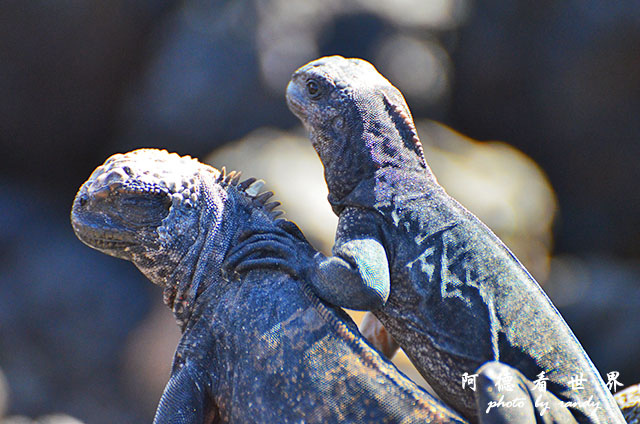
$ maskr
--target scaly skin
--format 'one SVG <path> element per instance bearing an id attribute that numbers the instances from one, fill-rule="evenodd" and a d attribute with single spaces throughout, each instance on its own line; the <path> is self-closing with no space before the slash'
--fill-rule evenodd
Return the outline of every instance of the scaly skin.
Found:
<path id="1" fill-rule="evenodd" d="M 332 257 L 316 256 L 317 272 L 311 274 L 312 285 L 322 299 L 339 306 L 373 311 L 440 397 L 473 421 L 478 420 L 473 391 L 462 389 L 461 377 L 465 372 L 472 374 L 487 361 L 499 361 L 521 372 L 526 379 L 535 380 L 542 370 L 549 379 L 548 390 L 562 401 L 587 401 L 590 397 L 601 407 L 595 410 L 587 405 L 570 409 L 577 420 L 584 423 L 624 423 L 622 415 L 594 366 L 565 322 L 537 283 L 508 249 L 488 228 L 444 191 L 428 167 L 410 112 L 401 93 L 366 61 L 333 56 L 313 61 L 294 72 L 287 89 L 288 106 L 309 130 L 311 141 L 324 166 L 331 207 L 340 218 Z M 584 376 L 584 390 L 573 390 L 568 386 L 571 378 Z"/>
<path id="2" fill-rule="evenodd" d="M 220 423 L 224 422 L 283 423 L 367 422 L 376 423 L 444 423 L 465 422 L 457 414 L 410 381 L 363 340 L 353 323 L 342 310 L 323 304 L 299 276 L 315 253 L 294 224 L 278 218 L 273 209 L 278 203 L 265 203 L 270 194 L 258 194 L 259 186 L 252 178 L 240 184 L 237 178 L 191 159 L 162 151 L 144 149 L 121 155 L 114 155 L 95 171 L 77 193 L 71 216 L 74 231 L 83 242 L 107 254 L 131 261 L 153 282 L 164 289 L 164 300 L 174 313 L 183 333 L 175 355 L 172 373 L 157 410 L 154 423 Z M 249 229 L 260 235 L 245 243 L 241 236 Z M 227 261 L 242 275 L 228 269 Z"/>

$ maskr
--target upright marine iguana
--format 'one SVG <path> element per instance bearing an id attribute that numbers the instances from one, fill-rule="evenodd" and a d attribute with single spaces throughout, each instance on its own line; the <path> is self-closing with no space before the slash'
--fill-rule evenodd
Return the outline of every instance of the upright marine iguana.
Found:
<path id="1" fill-rule="evenodd" d="M 95 170 L 76 195 L 71 215 L 74 231 L 84 243 L 107 254 L 133 262 L 152 282 L 164 288 L 164 301 L 173 311 L 183 333 L 175 355 L 172 373 L 156 412 L 154 423 L 304 423 L 349 422 L 366 423 L 464 423 L 459 415 L 414 384 L 363 340 L 354 324 L 343 311 L 321 302 L 297 272 L 316 253 L 293 223 L 277 217 L 274 209 L 278 202 L 266 203 L 272 193 L 259 193 L 259 185 L 253 178 L 240 183 L 238 174 L 221 172 L 194 159 L 151 149 L 143 149 L 124 154 L 116 154 Z M 241 234 L 251 228 L 260 233 L 259 241 L 252 241 L 260 251 L 258 255 L 247 255 L 233 267 L 243 274 L 223 271 L 234 247 L 242 248 Z"/>
<path id="2" fill-rule="evenodd" d="M 406 353 L 423 376 L 441 398 L 474 422 L 478 417 L 473 392 L 462 388 L 461 379 L 464 373 L 472 376 L 480 366 L 489 361 L 498 361 L 519 370 L 528 380 L 535 380 L 543 371 L 550 392 L 563 402 L 576 402 L 569 407 L 578 422 L 601 423 L 624 423 L 622 415 L 594 366 L 561 316 L 537 283 L 510 251 L 487 227 L 444 191 L 428 167 L 409 109 L 401 93 L 369 63 L 363 60 L 331 56 L 312 61 L 295 72 L 287 88 L 287 103 L 310 133 L 310 139 L 322 162 L 329 191 L 328 199 L 339 220 L 332 257 L 316 256 L 316 270 L 309 279 L 320 297 L 335 305 L 354 309 L 371 310 Z M 574 390 L 569 386 L 577 379 L 580 384 Z"/>

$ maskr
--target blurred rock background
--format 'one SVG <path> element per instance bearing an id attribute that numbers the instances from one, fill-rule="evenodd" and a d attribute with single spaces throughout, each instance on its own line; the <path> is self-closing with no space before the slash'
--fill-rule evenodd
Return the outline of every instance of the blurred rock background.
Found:
<path id="1" fill-rule="evenodd" d="M 232 2 L 196 0 L 29 1 L 7 0 L 0 8 L 0 193 L 4 200 L 0 205 L 0 370 L 0 422 L 149 423 L 166 379 L 178 331 L 169 312 L 161 303 L 161 294 L 129 264 L 88 249 L 75 238 L 67 219 L 74 193 L 91 171 L 112 153 L 140 147 L 158 147 L 193 155 L 266 179 L 287 211 L 319 249 L 330 250 L 335 219 L 326 206 L 321 167 L 284 100 L 284 89 L 292 71 L 309 60 L 332 53 L 368 59 L 404 92 L 417 120 L 428 160 L 442 184 L 497 232 L 536 275 L 577 334 L 603 375 L 617 369 L 625 386 L 639 381 L 640 311 L 640 54 L 640 3 L 634 0 L 476 2 L 472 0 L 358 0 L 314 2 L 299 0 L 240 0 Z"/>

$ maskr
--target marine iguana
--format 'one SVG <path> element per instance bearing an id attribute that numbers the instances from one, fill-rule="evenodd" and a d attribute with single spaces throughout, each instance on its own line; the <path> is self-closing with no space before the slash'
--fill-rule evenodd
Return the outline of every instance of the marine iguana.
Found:
<path id="1" fill-rule="evenodd" d="M 277 217 L 276 202 L 267 203 L 271 193 L 259 193 L 259 183 L 252 178 L 239 183 L 239 174 L 221 172 L 194 159 L 151 149 L 143 149 L 124 154 L 116 154 L 95 170 L 76 195 L 71 214 L 73 229 L 82 242 L 104 253 L 133 262 L 151 281 L 164 288 L 164 301 L 172 310 L 183 333 L 175 354 L 172 373 L 156 412 L 154 423 L 219 423 L 223 422 L 300 423 L 352 422 L 357 423 L 464 423 L 459 415 L 413 383 L 364 341 L 354 324 L 344 312 L 319 300 L 298 272 L 316 253 L 293 223 Z M 241 236 L 249 227 L 260 233 L 259 240 L 251 240 L 259 252 L 234 263 L 234 270 L 224 270 L 235 246 L 244 252 Z"/>
<path id="2" fill-rule="evenodd" d="M 286 97 L 289 107 L 309 131 L 311 141 L 322 162 L 329 191 L 328 199 L 339 220 L 332 257 L 316 254 L 316 271 L 309 275 L 313 288 L 322 299 L 342 307 L 372 311 L 441 398 L 474 422 L 478 416 L 473 391 L 462 389 L 460 382 L 463 373 L 472 374 L 486 362 L 497 361 L 506 365 L 502 370 L 515 369 L 531 382 L 542 372 L 547 376 L 547 389 L 562 402 L 576 402 L 570 410 L 580 423 L 624 423 L 622 415 L 593 364 L 557 310 L 534 279 L 509 250 L 485 225 L 444 191 L 427 165 L 419 138 L 408 107 L 401 93 L 369 63 L 363 60 L 331 56 L 313 61 L 295 71 L 288 85 Z M 572 378 L 581 379 L 583 390 L 570 388 Z M 588 404 L 590 398 L 599 408 Z"/>

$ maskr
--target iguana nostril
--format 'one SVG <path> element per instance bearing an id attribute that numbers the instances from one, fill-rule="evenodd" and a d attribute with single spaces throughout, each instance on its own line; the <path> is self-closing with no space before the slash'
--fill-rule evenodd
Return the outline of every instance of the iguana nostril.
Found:
<path id="1" fill-rule="evenodd" d="M 100 188 L 99 189 L 92 192 L 92 197 L 97 200 L 101 200 L 106 199 L 111 191 L 109 186 L 105 186 Z"/>

